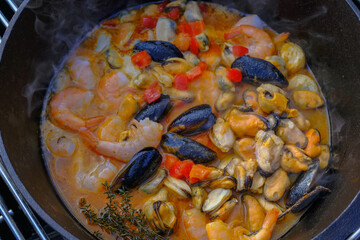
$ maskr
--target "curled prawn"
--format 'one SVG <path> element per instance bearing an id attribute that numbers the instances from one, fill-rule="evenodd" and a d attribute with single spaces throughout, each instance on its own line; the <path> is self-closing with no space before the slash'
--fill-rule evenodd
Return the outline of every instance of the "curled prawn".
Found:
<path id="1" fill-rule="evenodd" d="M 269 34 L 262 30 L 253 26 L 247 25 L 241 25 L 231 29 L 230 31 L 224 34 L 224 39 L 227 40 L 232 39 L 238 37 L 244 37 L 254 41 L 249 41 L 245 43 L 249 49 L 249 55 L 252 57 L 260 58 L 264 59 L 266 56 L 270 56 L 274 54 L 275 49 L 274 44 Z"/>
<path id="2" fill-rule="evenodd" d="M 117 159 L 118 160 L 126 162 L 130 160 L 133 156 L 142 149 L 146 147 L 157 147 L 160 142 L 163 128 L 161 124 L 152 121 L 147 118 L 139 122 L 135 120 L 130 124 L 130 128 L 120 134 L 120 141 L 115 142 L 99 140 L 94 133 L 84 127 L 80 132 L 80 133 L 83 138 L 90 146 L 94 151 L 100 154 Z"/>
<path id="3" fill-rule="evenodd" d="M 278 213 L 279 215 L 279 210 L 274 208 L 268 211 L 265 217 L 262 227 L 259 231 L 252 235 L 247 235 L 248 231 L 240 226 L 232 228 L 226 223 L 220 220 L 217 220 L 206 225 L 206 229 L 208 236 L 209 240 L 231 240 L 235 239 L 242 240 L 270 240 L 272 233 L 277 221 Z"/>
<path id="4" fill-rule="evenodd" d="M 76 85 L 87 89 L 94 89 L 95 86 L 97 81 L 92 67 L 90 58 L 85 56 L 77 56 L 70 62 L 69 67 L 69 71 L 72 78 Z"/>
<path id="5" fill-rule="evenodd" d="M 103 116 L 99 116 L 87 119 L 84 119 L 75 114 L 74 112 L 80 112 L 86 108 L 90 104 L 94 97 L 94 95 L 91 91 L 77 87 L 70 87 L 60 91 L 51 99 L 50 104 L 50 109 L 49 111 L 52 118 L 61 128 L 77 132 L 82 128 L 91 128 L 96 126 L 100 124 L 106 118 Z"/>

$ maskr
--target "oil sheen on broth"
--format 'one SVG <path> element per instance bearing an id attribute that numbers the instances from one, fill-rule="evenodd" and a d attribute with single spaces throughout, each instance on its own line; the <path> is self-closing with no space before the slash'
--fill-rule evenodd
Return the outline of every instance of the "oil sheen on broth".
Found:
<path id="1" fill-rule="evenodd" d="M 282 214 L 295 203 L 301 206 L 302 196 L 311 190 L 298 187 L 305 176 L 314 176 L 326 170 L 330 156 L 328 119 L 324 98 L 314 77 L 306 65 L 304 51 L 289 39 L 289 33 L 275 33 L 256 15 L 244 16 L 238 12 L 219 5 L 176 0 L 123 11 L 113 18 L 104 21 L 86 37 L 70 55 L 50 86 L 42 117 L 41 132 L 45 160 L 52 180 L 59 194 L 75 217 L 91 232 L 102 230 L 97 226 L 88 224 L 79 207 L 79 200 L 85 198 L 95 210 L 103 208 L 107 200 L 101 183 L 114 181 L 118 173 L 130 159 L 144 148 L 154 147 L 142 155 L 159 152 L 163 162 L 148 172 L 159 179 L 155 187 L 144 186 L 144 179 L 131 189 L 131 202 L 134 208 L 146 209 L 161 190 L 168 195 L 163 204 L 171 204 L 177 222 L 171 226 L 169 239 L 262 239 L 279 238 L 297 222 L 303 211 L 295 213 L 289 212 L 277 220 L 278 214 Z M 115 239 L 111 234 L 103 232 L 104 238 Z"/>

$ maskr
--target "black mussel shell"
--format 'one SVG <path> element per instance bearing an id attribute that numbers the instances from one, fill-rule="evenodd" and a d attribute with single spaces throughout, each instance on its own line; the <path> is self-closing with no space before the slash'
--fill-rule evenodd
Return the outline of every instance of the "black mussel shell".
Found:
<path id="1" fill-rule="evenodd" d="M 316 188 L 309 193 L 305 195 L 299 200 L 291 207 L 291 212 L 293 213 L 297 213 L 303 210 L 309 206 L 313 203 L 324 193 L 331 192 L 330 189 L 326 188 L 322 186 L 317 186 Z"/>
<path id="2" fill-rule="evenodd" d="M 191 108 L 186 111 L 180 115 L 170 124 L 168 128 L 168 132 L 172 132 L 177 133 L 184 136 L 191 136 L 208 130 L 214 125 L 216 121 L 216 117 L 211 110 L 211 106 L 207 104 L 202 104 L 204 105 L 199 105 Z"/>
<path id="3" fill-rule="evenodd" d="M 267 61 L 262 59 L 247 56 L 243 56 L 238 58 L 232 63 L 231 68 L 236 68 L 240 70 L 243 76 L 243 81 L 253 85 L 259 85 L 263 83 L 267 83 L 275 85 L 279 87 L 283 88 L 288 86 L 288 81 L 284 76 L 274 65 Z"/>
<path id="4" fill-rule="evenodd" d="M 161 145 L 164 151 L 164 152 L 171 153 L 178 157 L 179 159 L 184 160 L 189 159 L 193 161 L 197 164 L 202 163 L 208 163 L 216 159 L 218 155 L 214 151 L 207 147 L 195 141 L 181 136 L 175 133 L 167 133 L 162 136 Z"/>
<path id="5" fill-rule="evenodd" d="M 162 156 L 156 148 L 148 147 L 143 149 L 134 155 L 131 160 L 127 163 L 115 178 L 110 188 L 114 191 L 121 187 L 125 189 L 125 190 L 129 190 L 135 188 L 139 186 L 152 176 L 157 170 L 159 168 L 162 161 Z"/>
<path id="6" fill-rule="evenodd" d="M 136 114 L 134 118 L 138 121 L 140 121 L 146 118 L 148 118 L 152 121 L 159 122 L 166 113 L 171 109 L 172 106 L 169 95 L 164 95 L 162 94 L 159 99 L 149 104 L 147 104 Z"/>
<path id="7" fill-rule="evenodd" d="M 134 52 L 139 52 L 145 50 L 146 50 L 151 57 L 153 61 L 158 62 L 163 62 L 170 58 L 184 58 L 182 52 L 173 44 L 169 42 L 165 41 L 144 41 L 136 44 L 133 49 Z"/>
<path id="8" fill-rule="evenodd" d="M 286 200 L 286 206 L 289 207 L 293 205 L 301 198 L 307 193 L 308 193 L 312 185 L 318 171 L 319 167 L 319 162 L 317 161 L 310 165 L 309 165 L 308 169 L 300 174 L 291 188 L 289 192 L 288 196 Z"/>

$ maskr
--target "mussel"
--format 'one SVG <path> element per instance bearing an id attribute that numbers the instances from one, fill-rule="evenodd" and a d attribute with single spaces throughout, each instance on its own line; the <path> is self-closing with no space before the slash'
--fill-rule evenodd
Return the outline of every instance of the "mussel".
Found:
<path id="1" fill-rule="evenodd" d="M 256 198 L 250 195 L 243 195 L 242 198 L 245 208 L 245 215 L 246 223 L 245 221 L 246 228 L 252 232 L 254 232 L 258 231 L 261 227 L 265 218 L 265 212 L 264 210 Z"/>
<path id="2" fill-rule="evenodd" d="M 305 148 L 308 142 L 307 138 L 303 132 L 290 120 L 289 119 L 285 119 L 280 121 L 279 125 L 276 131 L 277 136 L 279 136 L 286 144 L 295 145 L 299 147 L 300 148 Z"/>
<path id="3" fill-rule="evenodd" d="M 285 192 L 290 186 L 290 180 L 286 172 L 280 168 L 273 175 L 266 179 L 264 187 L 264 194 L 265 198 L 269 201 L 277 201 L 282 198 Z"/>
<path id="4" fill-rule="evenodd" d="M 231 128 L 236 136 L 240 138 L 247 136 L 253 137 L 256 135 L 259 130 L 264 130 L 268 129 L 269 123 L 265 117 L 252 113 L 246 113 L 246 114 L 240 111 L 234 109 L 230 113 L 228 119 Z"/>
<path id="5" fill-rule="evenodd" d="M 144 206 L 144 213 L 153 229 L 159 233 L 160 234 L 165 236 L 170 235 L 173 231 L 175 227 L 177 220 L 176 214 L 176 210 L 175 206 L 171 202 L 165 201 L 154 201 L 156 202 L 151 202 Z"/>
<path id="6" fill-rule="evenodd" d="M 129 190 L 137 187 L 143 183 L 148 179 L 156 172 L 160 165 L 162 160 L 162 156 L 156 148 L 148 147 L 143 149 L 134 155 L 130 161 L 125 165 L 114 179 L 111 185 L 111 189 L 114 191 L 121 187 L 127 190 Z"/>
<path id="7" fill-rule="evenodd" d="M 175 133 L 167 133 L 162 136 L 161 145 L 164 151 L 176 155 L 179 159 L 184 160 L 189 159 L 193 160 L 195 164 L 202 163 L 207 163 L 212 161 L 216 159 L 218 155 L 214 151 L 207 147 L 197 142 L 187 138 L 181 136 Z"/>
<path id="8" fill-rule="evenodd" d="M 286 200 L 286 206 L 289 207 L 293 205 L 309 191 L 318 171 L 319 167 L 319 163 L 320 162 L 316 161 L 315 162 L 310 165 L 309 164 L 308 170 L 304 172 L 298 177 L 293 185 L 290 190 L 288 196 Z"/>
<path id="9" fill-rule="evenodd" d="M 161 95 L 160 98 L 153 102 L 149 104 L 147 104 L 136 114 L 134 118 L 138 121 L 140 121 L 146 118 L 148 118 L 152 121 L 159 122 L 164 115 L 171 109 L 172 105 L 170 101 L 170 97 L 167 95 Z"/>
<path id="10" fill-rule="evenodd" d="M 199 7 L 196 1 L 190 1 L 186 4 L 185 9 L 184 16 L 186 21 L 189 22 L 194 22 L 203 20 L 203 18 Z"/>
<path id="11" fill-rule="evenodd" d="M 161 41 L 165 41 L 169 42 L 175 40 L 176 34 L 175 30 L 177 29 L 177 26 L 175 22 L 169 18 L 165 17 L 159 17 L 156 26 L 156 36 L 157 40 Z"/>
<path id="12" fill-rule="evenodd" d="M 158 169 L 158 170 L 151 179 L 150 179 L 138 189 L 148 194 L 151 194 L 159 190 L 162 186 L 162 184 L 165 179 L 167 175 L 167 173 L 165 169 Z"/>
<path id="13" fill-rule="evenodd" d="M 304 151 L 301 149 L 295 146 L 291 145 L 285 145 L 282 155 L 281 160 L 281 167 L 286 171 L 292 173 L 300 173 L 301 171 L 305 171 L 308 169 L 308 165 L 311 163 L 312 159 L 306 155 Z"/>
<path id="14" fill-rule="evenodd" d="M 168 128 L 168 132 L 177 133 L 184 136 L 191 136 L 208 130 L 215 124 L 216 120 L 216 116 L 212 113 L 210 105 L 206 104 L 202 104 L 204 105 L 199 105 L 191 108 L 186 111 L 180 115 L 170 124 Z"/>
<path id="15" fill-rule="evenodd" d="M 216 219 L 219 219 L 224 221 L 231 213 L 233 209 L 236 205 L 238 202 L 239 201 L 235 198 L 232 198 L 232 199 L 226 202 L 221 208 L 214 212 L 210 214 L 210 220 L 212 221 Z"/>
<path id="16" fill-rule="evenodd" d="M 169 176 L 168 175 L 164 181 L 164 185 L 170 190 L 174 193 L 175 193 L 178 198 L 181 199 L 191 198 L 191 189 L 187 183 L 183 180 L 179 179 Z"/>
<path id="17" fill-rule="evenodd" d="M 215 145 L 223 152 L 228 152 L 232 147 L 235 141 L 235 136 L 230 127 L 229 123 L 225 121 L 221 118 L 218 118 L 209 135 L 210 138 L 214 145 Z"/>
<path id="18" fill-rule="evenodd" d="M 173 44 L 169 42 L 165 41 L 142 41 L 144 42 L 140 42 L 135 45 L 133 51 L 135 52 L 139 52 L 145 50 L 146 50 L 151 57 L 153 61 L 158 62 L 163 62 L 168 59 L 171 58 L 184 58 L 183 55 L 179 49 Z"/>
<path id="19" fill-rule="evenodd" d="M 201 210 L 202 207 L 204 202 L 207 197 L 207 193 L 205 189 L 203 187 L 197 186 L 192 188 L 192 203 L 194 206 L 196 208 L 200 210 Z"/>
<path id="20" fill-rule="evenodd" d="M 231 190 L 227 189 L 218 188 L 214 190 L 213 190 L 209 193 L 207 198 L 204 203 L 202 209 L 203 212 L 208 214 L 213 212 L 219 209 L 232 195 L 232 194 Z"/>
<path id="21" fill-rule="evenodd" d="M 280 157 L 281 153 L 284 143 L 279 137 L 275 135 L 273 131 L 267 131 L 267 132 L 260 130 L 256 135 L 255 139 L 256 141 L 255 149 L 256 157 L 257 162 L 259 171 L 264 177 L 268 177 L 277 170 L 280 166 L 280 162 L 281 158 Z"/>
<path id="22" fill-rule="evenodd" d="M 288 81 L 284 76 L 274 65 L 267 61 L 262 59 L 247 56 L 243 56 L 238 58 L 232 63 L 231 68 L 236 68 L 240 70 L 243 76 L 243 81 L 253 85 L 259 85 L 262 83 L 269 83 L 281 87 L 288 87 Z"/>

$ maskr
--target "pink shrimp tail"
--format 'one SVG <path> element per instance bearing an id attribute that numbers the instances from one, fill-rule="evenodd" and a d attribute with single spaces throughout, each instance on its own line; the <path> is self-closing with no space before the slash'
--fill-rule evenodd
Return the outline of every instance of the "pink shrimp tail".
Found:
<path id="1" fill-rule="evenodd" d="M 99 140 L 94 133 L 89 130 L 88 128 L 83 127 L 79 129 L 79 133 L 82 138 L 84 142 L 92 148 L 95 148 L 99 141 Z"/>
<path id="2" fill-rule="evenodd" d="M 106 118 L 105 116 L 94 116 L 96 117 L 89 118 L 85 120 L 85 127 L 88 129 L 94 128 L 101 124 Z"/>

